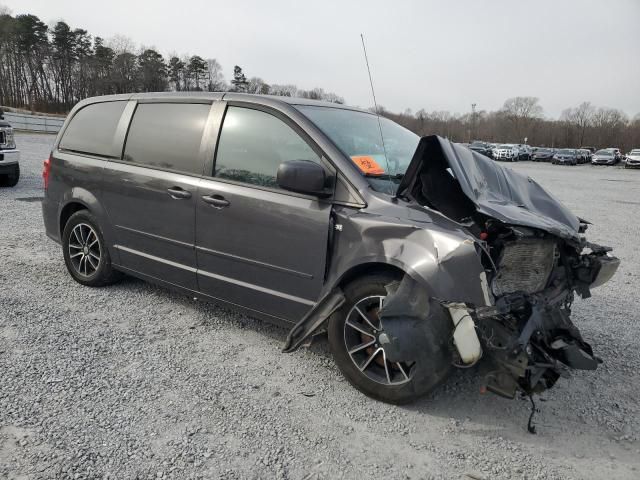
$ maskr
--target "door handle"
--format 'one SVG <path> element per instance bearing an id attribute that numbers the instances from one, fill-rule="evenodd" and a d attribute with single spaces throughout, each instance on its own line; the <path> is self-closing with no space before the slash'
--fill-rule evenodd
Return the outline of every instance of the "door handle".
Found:
<path id="1" fill-rule="evenodd" d="M 202 196 L 203 201 L 211 205 L 215 208 L 219 209 L 230 206 L 230 202 L 220 195 L 206 195 Z"/>
<path id="2" fill-rule="evenodd" d="M 185 190 L 180 187 L 174 186 L 175 187 L 168 188 L 167 191 L 172 198 L 175 199 L 187 199 L 192 197 L 191 192 Z"/>

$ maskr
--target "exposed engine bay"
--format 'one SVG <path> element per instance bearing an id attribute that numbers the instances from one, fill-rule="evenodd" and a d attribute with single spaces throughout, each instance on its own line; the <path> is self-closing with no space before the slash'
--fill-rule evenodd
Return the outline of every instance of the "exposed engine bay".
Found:
<path id="1" fill-rule="evenodd" d="M 576 294 L 583 298 L 591 297 L 590 290 L 611 279 L 620 261 L 609 254 L 610 248 L 588 243 L 584 236 L 588 222 L 575 218 L 575 222 L 565 222 L 570 216 L 558 209 L 559 203 L 546 201 L 546 192 L 523 192 L 509 177 L 503 178 L 503 198 L 493 189 L 488 188 L 484 178 L 468 179 L 473 170 L 455 171 L 456 163 L 443 151 L 445 145 L 427 141 L 422 154 L 429 159 L 421 163 L 407 187 L 407 197 L 461 224 L 475 237 L 493 302 L 490 306 L 465 305 L 473 320 L 484 354 L 492 359 L 496 367 L 485 379 L 486 390 L 513 399 L 518 391 L 528 395 L 541 392 L 551 387 L 570 369 L 594 370 L 601 361 L 594 353 L 570 319 L 572 303 Z M 483 193 L 480 186 L 491 192 L 488 209 L 482 209 Z M 527 198 L 516 206 L 524 213 L 520 219 L 512 201 L 520 196 Z M 476 197 L 473 202 L 462 186 L 468 183 Z M 534 223 L 532 214 L 546 217 L 544 222 Z M 489 208 L 497 208 L 502 215 L 488 215 Z M 510 224 L 508 216 L 520 224 Z M 473 185 L 473 180 L 480 180 L 479 185 Z"/>

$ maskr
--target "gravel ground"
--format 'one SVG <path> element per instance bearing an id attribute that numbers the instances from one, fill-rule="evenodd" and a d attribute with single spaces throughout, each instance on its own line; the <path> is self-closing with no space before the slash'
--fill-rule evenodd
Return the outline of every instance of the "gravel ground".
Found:
<path id="1" fill-rule="evenodd" d="M 349 386 L 333 364 L 325 340 L 294 354 L 280 354 L 286 330 L 130 278 L 105 289 L 89 289 L 74 283 L 65 270 L 60 247 L 45 237 L 38 198 L 41 194 L 40 168 L 53 140 L 52 136 L 19 134 L 16 139 L 23 152 L 23 177 L 15 189 L 0 189 L 0 478 L 18 479 L 43 478 L 275 478 L 308 479 L 333 478 L 458 478 L 491 479 L 640 478 L 640 350 L 638 301 L 640 173 L 615 167 L 556 166 L 526 162 L 512 165 L 540 181 L 579 215 L 591 220 L 590 239 L 613 246 L 623 265 L 612 281 L 594 292 L 592 299 L 575 302 L 574 319 L 605 363 L 596 372 L 577 372 L 543 395 L 536 421 L 538 435 L 527 434 L 528 402 L 478 394 L 482 367 L 456 372 L 440 390 L 410 407 L 395 407 L 370 400 Z"/>

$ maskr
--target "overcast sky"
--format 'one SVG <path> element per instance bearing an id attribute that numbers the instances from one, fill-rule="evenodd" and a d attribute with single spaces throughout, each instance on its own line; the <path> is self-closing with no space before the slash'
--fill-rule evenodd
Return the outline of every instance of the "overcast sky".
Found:
<path id="1" fill-rule="evenodd" d="M 497 110 L 509 96 L 538 96 L 546 116 L 555 117 L 564 109 L 589 100 L 595 105 L 619 108 L 632 117 L 640 112 L 640 0 L 446 0 L 434 1 L 370 0 L 366 1 L 206 0 L 171 1 L 153 0 L 0 0 L 15 13 L 32 13 L 47 23 L 62 19 L 72 26 L 87 29 L 91 35 L 107 38 L 117 34 L 126 35 L 138 45 L 153 46 L 163 53 L 196 54 L 206 58 L 216 58 L 223 66 L 228 81 L 236 64 L 242 67 L 247 76 L 260 76 L 268 83 L 291 83 L 307 90 L 317 86 L 342 95 L 351 105 L 368 106 L 372 104 L 359 34 L 364 33 L 379 104 L 391 110 L 418 109 L 468 112 L 474 102 L 479 110 Z"/>

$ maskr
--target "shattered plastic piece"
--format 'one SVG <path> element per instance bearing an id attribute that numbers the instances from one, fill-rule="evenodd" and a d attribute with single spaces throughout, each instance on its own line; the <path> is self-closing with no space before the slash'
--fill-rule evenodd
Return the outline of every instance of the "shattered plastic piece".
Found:
<path id="1" fill-rule="evenodd" d="M 287 337 L 285 344 L 282 352 L 289 353 L 297 349 L 304 343 L 306 339 L 312 335 L 321 327 L 331 314 L 341 307 L 345 300 L 343 293 L 339 288 L 332 291 L 321 300 L 292 328 Z"/>
<path id="2" fill-rule="evenodd" d="M 387 296 L 378 316 L 390 342 L 385 345 L 385 352 L 390 362 L 415 361 L 425 356 L 428 349 L 426 345 L 428 334 L 427 324 L 431 309 L 429 299 L 425 292 L 418 283 L 409 276 L 405 275 L 401 282 L 395 282 L 387 286 Z"/>

